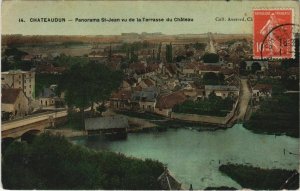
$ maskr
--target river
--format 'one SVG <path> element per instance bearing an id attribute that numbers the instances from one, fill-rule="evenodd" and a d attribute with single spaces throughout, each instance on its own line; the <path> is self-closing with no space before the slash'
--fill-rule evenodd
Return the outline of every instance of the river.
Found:
<path id="1" fill-rule="evenodd" d="M 98 150 L 106 150 L 123 153 L 128 156 L 133 156 L 139 158 L 149 158 L 158 160 L 167 165 L 167 166 L 178 181 L 182 183 L 185 188 L 188 188 L 191 183 L 194 189 L 203 189 L 209 186 L 229 186 L 237 188 L 241 188 L 241 186 L 230 178 L 220 173 L 218 169 L 220 164 L 224 164 L 228 162 L 242 164 L 249 164 L 264 168 L 298 169 L 299 165 L 298 160 L 299 155 L 288 154 L 289 152 L 298 153 L 299 149 L 298 139 L 285 136 L 277 136 L 271 135 L 255 134 L 244 128 L 240 123 L 231 128 L 226 130 L 196 132 L 196 130 L 184 129 L 169 129 L 165 132 L 155 133 L 143 133 L 129 134 L 127 140 L 115 141 L 109 141 L 102 137 L 79 137 L 70 139 L 75 143 L 82 145 Z M 284 155 L 284 148 L 286 151 Z"/>

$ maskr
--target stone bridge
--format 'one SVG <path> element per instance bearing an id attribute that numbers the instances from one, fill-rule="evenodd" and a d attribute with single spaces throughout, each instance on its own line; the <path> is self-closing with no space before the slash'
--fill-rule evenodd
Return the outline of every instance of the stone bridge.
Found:
<path id="1" fill-rule="evenodd" d="M 36 116 L 32 116 L 25 118 L 2 123 L 1 128 L 1 133 L 2 143 L 7 141 L 11 141 L 17 139 L 25 139 L 29 136 L 31 135 L 35 135 L 44 132 L 45 127 L 46 128 L 53 127 L 58 124 L 62 123 L 66 121 L 67 111 L 61 111 L 57 112 L 54 112 L 40 115 Z"/>

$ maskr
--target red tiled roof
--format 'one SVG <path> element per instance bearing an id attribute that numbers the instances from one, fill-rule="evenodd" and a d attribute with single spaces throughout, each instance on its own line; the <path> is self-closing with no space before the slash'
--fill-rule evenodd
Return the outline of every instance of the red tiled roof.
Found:
<path id="1" fill-rule="evenodd" d="M 207 65 L 199 65 L 199 70 L 202 71 L 220 71 L 221 70 L 221 66 L 217 66 Z"/>
<path id="2" fill-rule="evenodd" d="M 2 88 L 2 92 L 1 101 L 2 103 L 6 103 L 11 104 L 15 103 L 15 102 L 17 98 L 21 92 L 22 91 L 21 89 L 13 88 L 7 88 L 9 89 L 4 88 L 3 90 Z"/>
<path id="3" fill-rule="evenodd" d="M 156 85 L 149 79 L 144 79 L 143 81 L 148 87 Z"/>
<path id="4" fill-rule="evenodd" d="M 147 66 L 147 70 L 150 72 L 157 70 L 159 67 L 159 65 L 157 64 L 150 64 Z"/>
<path id="5" fill-rule="evenodd" d="M 159 97 L 157 102 L 156 107 L 160 109 L 169 109 L 174 107 L 175 105 L 180 104 L 187 100 L 187 99 L 183 92 L 182 91 L 178 91 L 168 95 Z"/>
<path id="6" fill-rule="evenodd" d="M 142 91 L 143 88 L 141 86 L 137 86 L 132 89 L 135 91 Z"/>
<path id="7" fill-rule="evenodd" d="M 272 85 L 268 84 L 257 84 L 252 88 L 255 90 L 264 91 L 268 91 L 272 90 Z"/>
<path id="8" fill-rule="evenodd" d="M 171 64 L 167 64 L 166 67 L 167 70 L 172 74 L 176 74 L 176 70 L 173 68 Z"/>
<path id="9" fill-rule="evenodd" d="M 120 90 L 120 91 L 113 93 L 111 97 L 113 99 L 130 99 L 131 97 L 131 91 L 125 90 Z"/>
<path id="10" fill-rule="evenodd" d="M 232 69 L 224 68 L 219 71 L 225 75 L 229 75 L 234 74 L 234 70 Z"/>

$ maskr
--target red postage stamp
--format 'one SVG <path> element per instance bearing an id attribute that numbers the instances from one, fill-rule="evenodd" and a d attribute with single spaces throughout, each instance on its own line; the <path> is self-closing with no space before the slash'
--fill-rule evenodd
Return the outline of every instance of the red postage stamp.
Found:
<path id="1" fill-rule="evenodd" d="M 254 59 L 283 59 L 294 58 L 294 54 L 293 31 L 293 9 L 258 9 L 253 11 L 253 55 Z"/>

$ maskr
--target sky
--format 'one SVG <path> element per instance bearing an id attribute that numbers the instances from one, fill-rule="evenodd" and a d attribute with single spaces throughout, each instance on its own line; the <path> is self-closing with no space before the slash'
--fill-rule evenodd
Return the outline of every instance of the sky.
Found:
<path id="1" fill-rule="evenodd" d="M 299 2 L 295 1 L 273 1 L 271 4 L 270 1 L 232 1 L 228 2 L 224 1 L 2 1 L 2 34 L 44 35 L 118 35 L 122 33 L 137 32 L 135 33 L 148 32 L 161 32 L 165 34 L 199 34 L 209 32 L 213 32 L 229 34 L 252 34 L 253 26 L 253 22 L 246 19 L 252 16 L 252 10 L 258 8 L 294 8 L 294 13 L 295 23 L 299 23 Z M 192 18 L 194 22 L 161 22 L 157 23 L 141 22 L 97 23 L 89 23 L 75 22 L 75 18 L 85 19 L 86 18 L 144 18 Z M 30 22 L 30 18 L 65 18 L 67 22 L 61 23 L 52 23 Z M 227 20 L 229 18 L 241 18 L 245 17 L 246 21 L 217 21 L 223 17 Z M 18 22 L 21 17 L 26 22 Z"/>

